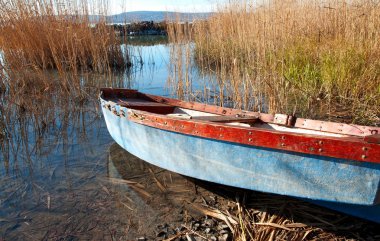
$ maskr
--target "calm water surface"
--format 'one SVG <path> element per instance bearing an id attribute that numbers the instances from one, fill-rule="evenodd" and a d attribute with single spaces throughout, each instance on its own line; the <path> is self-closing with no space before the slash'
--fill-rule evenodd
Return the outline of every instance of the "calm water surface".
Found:
<path id="1" fill-rule="evenodd" d="M 112 139 L 108 133 L 96 97 L 96 91 L 92 91 L 88 100 L 78 100 L 62 97 L 57 98 L 53 96 L 41 100 L 32 105 L 15 105 L 5 97 L 1 97 L 0 124 L 0 240 L 75 240 L 79 239 L 100 240 L 116 240 L 133 239 L 140 235 L 152 235 L 152 229 L 159 223 L 179 221 L 178 212 L 182 211 L 180 202 L 193 196 L 191 183 L 178 175 L 164 171 L 149 165 L 123 151 Z M 110 85 L 108 80 L 104 80 L 104 86 L 110 86 L 132 88 L 148 93 L 169 96 L 172 92 L 168 85 L 169 73 L 168 68 L 170 47 L 161 37 L 156 44 L 149 41 L 133 42 L 133 46 L 123 46 L 131 49 L 136 61 L 142 60 L 144 65 L 137 65 L 124 73 L 118 74 Z M 164 196 L 156 182 L 162 182 L 166 190 Z M 171 192 L 176 193 L 170 196 L 179 198 L 167 200 L 166 195 Z"/>
<path id="2" fill-rule="evenodd" d="M 197 68 L 191 69 L 189 78 L 181 78 L 182 87 L 178 85 L 178 77 L 171 76 L 169 68 L 171 46 L 162 37 L 153 42 L 148 38 L 131 40 L 131 45 L 123 45 L 132 52 L 136 62 L 143 60 L 143 65 L 138 64 L 124 73 L 120 73 L 111 79 L 95 75 L 92 79 L 95 84 L 83 84 L 90 94 L 85 98 L 52 95 L 47 93 L 42 97 L 19 98 L 17 102 L 9 100 L 6 96 L 0 94 L 0 240 L 134 240 L 138 237 L 144 236 L 150 239 L 162 238 L 174 235 L 160 231 L 168 225 L 178 226 L 200 213 L 183 210 L 193 210 L 188 206 L 197 203 L 210 203 L 215 202 L 217 194 L 201 188 L 191 180 L 148 164 L 133 156 L 118 146 L 109 135 L 99 108 L 96 86 L 107 86 L 131 88 L 152 94 L 171 96 L 186 85 L 186 81 L 191 83 L 185 88 L 190 88 L 192 95 L 186 98 L 200 101 L 209 100 L 213 101 L 213 88 L 207 88 L 201 83 L 194 81 L 200 78 Z M 253 197 L 262 201 L 252 203 L 260 210 L 263 202 L 270 203 L 274 208 L 296 205 L 296 201 L 267 195 L 260 199 L 260 194 L 254 193 Z M 306 206 L 301 203 L 302 208 L 290 208 L 291 215 L 305 212 Z M 322 213 L 319 209 L 308 208 L 311 213 Z M 308 218 L 312 217 L 312 222 L 321 222 L 308 213 Z M 323 211 L 329 217 L 335 217 L 335 214 Z M 230 204 L 227 198 L 226 207 Z M 218 197 L 219 203 L 223 199 Z"/>

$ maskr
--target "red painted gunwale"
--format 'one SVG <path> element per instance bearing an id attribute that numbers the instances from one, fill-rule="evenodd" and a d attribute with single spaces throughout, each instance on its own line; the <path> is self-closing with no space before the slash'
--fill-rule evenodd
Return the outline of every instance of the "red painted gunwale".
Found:
<path id="1" fill-rule="evenodd" d="M 239 127 L 194 120 L 186 120 L 173 118 L 158 114 L 155 114 L 137 110 L 132 110 L 128 115 L 128 119 L 136 123 L 152 127 L 184 134 L 223 141 L 247 145 L 308 154 L 346 159 L 367 162 L 380 163 L 380 146 L 376 144 L 364 142 L 363 138 L 347 137 L 341 138 L 311 135 L 299 134 L 263 129 L 254 127 L 246 128 Z"/>
<path id="2" fill-rule="evenodd" d="M 138 94 L 141 98 L 145 98 L 153 101 L 183 108 L 221 115 L 231 115 L 254 116 L 259 118 L 263 122 L 269 123 L 286 124 L 284 123 L 278 123 L 275 119 L 276 115 L 269 114 L 263 113 L 246 111 L 235 109 L 204 104 L 195 102 L 188 102 L 175 99 L 167 98 L 159 96 L 151 95 L 138 92 Z M 366 136 L 371 135 L 380 134 L 380 127 L 364 126 L 357 125 L 324 121 L 315 120 L 300 118 L 291 120 L 287 125 L 297 128 L 320 131 L 339 134 L 357 136 Z M 282 116 L 287 116 L 285 115 L 279 115 Z"/>
<path id="3" fill-rule="evenodd" d="M 128 116 L 123 113 L 114 113 L 121 117 L 126 116 L 130 121 L 152 127 L 179 133 L 211 139 L 253 146 L 306 154 L 331 157 L 364 162 L 380 163 L 380 144 L 367 142 L 363 136 L 379 133 L 380 128 L 310 120 L 305 119 L 301 119 L 300 123 L 309 122 L 311 127 L 317 123 L 320 124 L 318 130 L 332 132 L 334 127 L 341 128 L 333 133 L 347 134 L 348 133 L 352 135 L 347 137 L 331 137 L 320 135 L 303 134 L 264 129 L 256 127 L 242 127 L 191 119 L 189 120 L 177 118 L 161 114 L 157 114 L 141 110 L 129 109 Z M 254 112 L 250 112 L 233 109 L 214 106 L 191 102 L 187 102 L 151 95 L 144 94 L 134 91 L 124 92 L 127 90 L 117 89 L 122 92 L 124 98 L 131 95 L 157 102 L 189 109 L 224 115 L 237 115 L 256 116 L 264 122 L 275 123 L 275 118 L 273 115 Z M 297 119 L 294 124 L 296 126 L 299 119 Z M 107 88 L 106 93 L 111 91 Z"/>

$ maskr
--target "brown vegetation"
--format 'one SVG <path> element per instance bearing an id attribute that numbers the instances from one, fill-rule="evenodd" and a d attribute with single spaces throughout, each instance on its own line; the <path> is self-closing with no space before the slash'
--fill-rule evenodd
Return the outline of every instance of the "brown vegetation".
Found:
<path id="1" fill-rule="evenodd" d="M 68 2 L 62 1 L 58 5 L 53 1 L 44 0 L 34 1 L 24 1 L 18 0 L 11 3 L 7 1 L 0 1 L 0 45 L 5 61 L 4 66 L 10 79 L 7 84 L 12 85 L 16 82 L 23 86 L 35 84 L 32 75 L 37 75 L 42 78 L 46 70 L 53 69 L 57 70 L 62 83 L 68 89 L 68 85 L 78 86 L 80 72 L 93 71 L 100 73 L 108 73 L 113 69 L 120 69 L 131 63 L 121 49 L 120 44 L 112 29 L 106 26 L 105 19 L 100 18 L 96 25 L 90 22 L 88 6 L 86 0 L 73 7 Z M 46 78 L 42 81 L 45 87 L 52 81 Z"/>
<path id="2" fill-rule="evenodd" d="M 195 23 L 192 29 L 191 36 L 195 43 L 195 58 L 201 69 L 208 69 L 217 74 L 217 83 L 220 88 L 220 100 L 233 99 L 235 107 L 274 112 L 293 113 L 305 117 L 331 119 L 368 124 L 380 124 L 380 6 L 377 2 L 360 0 L 352 1 L 340 1 L 336 0 L 322 1 L 310 1 L 271 1 L 259 6 L 255 1 L 231 1 L 225 6 L 220 6 L 219 11 L 207 21 Z M 169 36 L 176 40 L 180 31 L 169 31 Z"/>

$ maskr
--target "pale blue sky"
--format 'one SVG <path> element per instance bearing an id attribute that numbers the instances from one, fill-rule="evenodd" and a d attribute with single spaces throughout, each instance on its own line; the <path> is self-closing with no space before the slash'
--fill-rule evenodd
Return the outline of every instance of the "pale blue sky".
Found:
<path id="1" fill-rule="evenodd" d="M 110 14 L 115 14 L 128 11 L 139 11 L 143 10 L 154 11 L 170 11 L 193 12 L 207 12 L 215 10 L 216 3 L 221 1 L 213 0 L 159 0 L 161 1 L 155 0 L 108 0 L 109 7 L 108 5 L 108 10 Z"/>

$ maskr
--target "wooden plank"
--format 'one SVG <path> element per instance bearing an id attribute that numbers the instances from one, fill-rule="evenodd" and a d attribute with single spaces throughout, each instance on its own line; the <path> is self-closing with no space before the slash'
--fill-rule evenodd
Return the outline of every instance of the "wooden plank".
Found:
<path id="1" fill-rule="evenodd" d="M 197 117 L 192 117 L 192 119 L 197 120 L 206 121 L 217 122 L 226 123 L 231 122 L 250 123 L 254 123 L 258 121 L 258 118 L 256 117 L 245 117 L 227 116 L 195 116 Z"/>
<path id="2" fill-rule="evenodd" d="M 130 109 L 139 110 L 153 113 L 166 115 L 167 114 L 173 113 L 175 107 L 171 106 L 158 106 L 140 105 L 130 105 L 128 106 L 124 106 Z"/>
<path id="3" fill-rule="evenodd" d="M 117 99 L 116 102 L 122 106 L 129 107 L 147 106 L 154 107 L 169 107 L 173 108 L 173 106 L 161 103 L 150 101 L 139 99 L 135 99 L 130 98 L 126 99 Z"/>
<path id="4" fill-rule="evenodd" d="M 326 132 L 342 134 L 348 135 L 363 136 L 371 135 L 375 134 L 380 133 L 380 128 L 378 127 L 363 126 L 351 124 L 339 123 L 324 121 L 305 119 L 301 118 L 297 118 L 295 125 L 295 127 L 300 128 L 306 129 L 315 130 Z"/>
<path id="5" fill-rule="evenodd" d="M 116 98 L 124 97 L 125 98 L 129 97 L 131 98 L 135 98 L 138 96 L 138 92 L 139 91 L 130 89 L 112 88 L 102 88 L 100 89 L 101 95 L 102 97 L 106 98 L 106 99 L 111 97 Z"/>
<path id="6" fill-rule="evenodd" d="M 140 93 L 139 92 L 139 96 L 148 99 L 154 100 L 158 102 L 167 104 L 183 108 L 188 109 L 210 113 L 220 115 L 226 115 L 235 116 L 237 115 L 249 117 L 258 117 L 261 121 L 265 122 L 274 123 L 274 115 L 263 113 L 256 112 L 252 112 L 241 110 L 224 107 L 210 105 L 194 102 L 189 102 L 158 96 Z"/>
<path id="7" fill-rule="evenodd" d="M 362 138 L 348 137 L 343 138 L 322 136 L 310 135 L 256 128 L 244 128 L 235 126 L 231 126 L 215 123 L 210 123 L 193 120 L 183 120 L 161 115 L 157 115 L 150 113 L 137 111 L 133 111 L 133 114 L 129 114 L 128 117 L 131 121 L 145 125 L 165 130 L 212 139 L 236 143 L 280 150 L 307 154 L 367 162 L 380 163 L 380 145 L 366 142 Z"/>
<path id="8" fill-rule="evenodd" d="M 175 108 L 174 106 L 169 105 L 152 101 L 144 100 L 145 99 L 131 98 L 108 98 L 108 100 L 118 104 L 119 105 L 126 108 L 145 111 L 160 114 L 169 114 L 173 112 Z"/>

